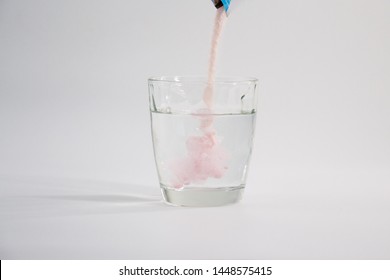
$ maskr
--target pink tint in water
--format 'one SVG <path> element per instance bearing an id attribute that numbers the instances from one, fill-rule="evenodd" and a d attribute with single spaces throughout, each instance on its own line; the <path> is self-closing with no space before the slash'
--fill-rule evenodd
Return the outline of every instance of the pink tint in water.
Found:
<path id="1" fill-rule="evenodd" d="M 187 157 L 176 161 L 173 167 L 175 171 L 175 178 L 172 185 L 176 188 L 180 188 L 193 183 L 202 183 L 209 178 L 221 178 L 224 174 L 227 168 L 226 162 L 227 160 L 227 155 L 224 149 L 215 142 L 215 136 L 211 134 L 207 134 L 200 136 L 194 136 L 187 139 L 186 144 L 188 151 Z"/>
<path id="2" fill-rule="evenodd" d="M 198 136 L 190 136 L 186 141 L 187 154 L 184 158 L 176 160 L 172 163 L 173 178 L 172 183 L 175 188 L 181 188 L 185 185 L 202 183 L 209 178 L 221 178 L 224 174 L 228 167 L 227 162 L 229 157 L 227 152 L 221 145 L 213 125 L 213 117 L 212 113 L 214 89 L 213 85 L 215 80 L 216 64 L 218 45 L 223 27 L 226 19 L 226 14 L 223 8 L 217 9 L 214 26 L 209 63 L 207 85 L 203 95 L 203 100 L 207 108 L 197 112 L 193 115 L 201 120 L 199 127 L 202 134 Z"/>
<path id="3" fill-rule="evenodd" d="M 227 163 L 229 156 L 225 149 L 221 146 L 215 130 L 212 126 L 213 119 L 212 115 L 202 112 L 193 116 L 200 119 L 200 126 L 201 134 L 198 136 L 192 136 L 187 138 L 186 142 L 187 156 L 173 162 L 172 169 L 174 173 L 173 186 L 179 188 L 193 183 L 197 184 L 205 182 L 209 178 L 221 178 L 228 168 Z"/>

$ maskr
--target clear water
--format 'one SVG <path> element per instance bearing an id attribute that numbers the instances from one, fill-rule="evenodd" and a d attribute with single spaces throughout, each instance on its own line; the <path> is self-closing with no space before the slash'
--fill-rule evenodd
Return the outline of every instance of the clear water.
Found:
<path id="1" fill-rule="evenodd" d="M 175 182 L 177 175 L 177 166 L 184 159 L 189 159 L 188 139 L 195 137 L 202 137 L 205 131 L 200 128 L 201 123 L 199 117 L 189 114 L 179 114 L 151 112 L 153 141 L 155 156 L 160 183 L 163 188 L 179 191 L 187 190 L 192 192 L 201 190 L 212 191 L 228 191 L 243 188 L 245 184 L 252 147 L 254 132 L 256 113 L 212 115 L 213 119 L 212 127 L 215 131 L 218 146 L 224 153 L 223 163 L 225 168 L 222 175 L 217 178 L 212 176 L 207 177 L 200 180 L 190 180 L 184 184 L 178 186 Z"/>

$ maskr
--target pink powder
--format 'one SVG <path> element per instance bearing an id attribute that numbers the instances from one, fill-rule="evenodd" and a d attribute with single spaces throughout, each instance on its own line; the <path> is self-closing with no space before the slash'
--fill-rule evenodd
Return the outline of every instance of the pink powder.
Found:
<path id="1" fill-rule="evenodd" d="M 224 25 L 227 17 L 225 12 L 223 8 L 219 8 L 221 9 L 217 9 L 216 15 L 215 17 L 213 35 L 211 44 L 211 48 L 209 60 L 208 75 L 208 84 L 204 93 L 203 98 L 206 105 L 209 109 L 212 108 L 213 100 L 213 84 L 215 80 L 216 70 L 216 63 L 218 47 L 219 42 Z"/>
<path id="2" fill-rule="evenodd" d="M 200 123 L 199 127 L 202 135 L 189 137 L 186 141 L 187 154 L 186 157 L 174 161 L 171 166 L 174 176 L 172 183 L 174 187 L 181 188 L 192 183 L 201 183 L 205 181 L 209 178 L 221 178 L 227 169 L 228 154 L 220 144 L 213 125 L 213 117 L 212 113 L 214 89 L 213 83 L 215 82 L 216 64 L 218 45 L 223 27 L 226 19 L 226 14 L 223 8 L 217 9 L 215 20 L 209 62 L 207 85 L 203 95 L 203 100 L 207 108 L 195 113 L 194 116 L 200 119 Z"/>

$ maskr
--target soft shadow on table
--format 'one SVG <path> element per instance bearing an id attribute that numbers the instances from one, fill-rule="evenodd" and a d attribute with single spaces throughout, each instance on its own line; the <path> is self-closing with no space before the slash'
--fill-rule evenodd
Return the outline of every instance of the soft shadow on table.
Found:
<path id="1" fill-rule="evenodd" d="M 118 195 L 108 194 L 102 194 L 100 195 L 57 195 L 39 196 L 40 198 L 49 199 L 68 201 L 76 201 L 93 202 L 116 203 L 132 203 L 149 202 L 160 201 L 154 197 L 141 197 L 133 195 L 122 195 L 116 194 Z"/>
<path id="2" fill-rule="evenodd" d="M 143 212 L 167 211 L 174 208 L 163 203 L 161 195 L 158 186 L 147 186 L 131 183 L 100 181 L 79 179 L 63 178 L 23 177 L 25 178 L 6 178 L 0 177 L 0 217 L 18 218 L 37 217 L 49 217 L 68 216 L 118 214 L 129 214 Z"/>

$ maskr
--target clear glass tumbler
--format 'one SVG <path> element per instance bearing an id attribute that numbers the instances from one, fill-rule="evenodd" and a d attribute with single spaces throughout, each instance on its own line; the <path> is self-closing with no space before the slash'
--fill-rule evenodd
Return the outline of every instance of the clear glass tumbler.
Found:
<path id="1" fill-rule="evenodd" d="M 254 135 L 256 115 L 257 96 L 256 92 L 257 78 L 220 78 L 211 83 L 205 78 L 189 77 L 151 77 L 148 81 L 149 87 L 150 106 L 154 152 L 157 169 L 161 188 L 164 199 L 168 204 L 184 206 L 218 206 L 236 202 L 241 199 L 245 186 Z"/>

